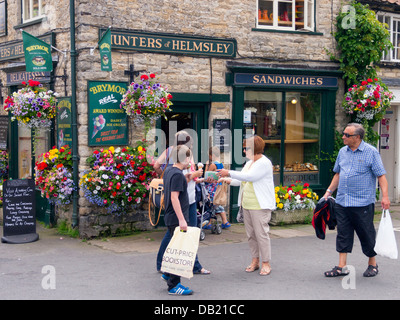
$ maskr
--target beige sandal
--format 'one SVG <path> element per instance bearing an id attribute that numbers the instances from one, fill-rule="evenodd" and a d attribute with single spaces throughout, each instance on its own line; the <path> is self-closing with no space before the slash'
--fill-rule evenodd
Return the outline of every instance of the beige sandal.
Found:
<path id="1" fill-rule="evenodd" d="M 245 271 L 249 273 L 251 273 L 259 269 L 259 266 L 257 265 L 252 264 L 248 266 Z"/>
<path id="2" fill-rule="evenodd" d="M 262 269 L 260 271 L 260 275 L 262 276 L 266 276 L 270 274 L 272 270 L 271 267 L 262 267 Z"/>

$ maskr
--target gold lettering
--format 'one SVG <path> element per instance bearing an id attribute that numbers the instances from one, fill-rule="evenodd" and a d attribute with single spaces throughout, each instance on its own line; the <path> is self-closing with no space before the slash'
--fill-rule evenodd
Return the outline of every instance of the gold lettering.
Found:
<path id="1" fill-rule="evenodd" d="M 146 38 L 142 37 L 140 37 L 139 40 L 139 46 L 142 47 L 146 47 Z"/>
<path id="2" fill-rule="evenodd" d="M 210 49 L 209 44 L 210 43 L 205 42 L 204 44 L 203 42 L 203 47 L 205 52 L 209 52 Z"/>
<path id="3" fill-rule="evenodd" d="M 223 44 L 223 45 L 225 49 L 225 53 L 228 53 L 228 48 L 232 45 L 230 44 Z"/>
<path id="4" fill-rule="evenodd" d="M 129 36 L 128 38 L 124 36 L 123 37 L 123 44 L 122 45 L 130 46 L 129 45 Z"/>
<path id="5" fill-rule="evenodd" d="M 268 83 L 270 83 L 274 84 L 275 82 L 273 77 L 272 76 L 268 76 Z"/>
<path id="6" fill-rule="evenodd" d="M 276 78 L 275 83 L 277 84 L 281 84 L 282 82 L 282 77 L 280 76 L 276 76 L 275 80 Z"/>
<path id="7" fill-rule="evenodd" d="M 162 46 L 162 39 L 156 39 L 156 48 L 161 48 Z"/>
<path id="8" fill-rule="evenodd" d="M 301 83 L 301 78 L 300 77 L 296 77 L 295 80 L 296 85 L 300 85 Z"/>
<path id="9" fill-rule="evenodd" d="M 254 75 L 253 78 L 253 83 L 259 83 L 260 79 L 259 80 L 259 75 Z"/>
<path id="10" fill-rule="evenodd" d="M 313 77 L 311 78 L 310 79 L 310 85 L 314 86 L 315 84 L 315 78 Z"/>
<path id="11" fill-rule="evenodd" d="M 309 84 L 308 80 L 310 80 L 306 77 L 303 77 L 302 80 L 302 85 L 306 84 L 307 86 Z"/>
<path id="12" fill-rule="evenodd" d="M 179 50 L 179 41 L 177 40 L 172 40 L 172 49 L 175 50 Z"/>
<path id="13" fill-rule="evenodd" d="M 149 38 L 148 41 L 148 47 L 154 48 L 155 39 L 153 38 Z"/>
<path id="14" fill-rule="evenodd" d="M 197 43 L 195 42 L 194 41 L 193 46 L 195 51 L 201 51 L 199 52 L 203 51 L 202 44 L 202 42 Z"/>
<path id="15" fill-rule="evenodd" d="M 267 83 L 266 80 L 265 76 L 262 76 L 260 80 L 260 83 Z"/>
<path id="16" fill-rule="evenodd" d="M 290 83 L 292 79 L 292 77 L 283 77 L 283 80 L 284 84 L 290 84 Z"/>
<path id="17" fill-rule="evenodd" d="M 131 38 L 133 42 L 132 45 L 134 47 L 136 47 L 136 40 L 139 38 L 136 36 L 132 36 L 129 38 Z"/>
<path id="18" fill-rule="evenodd" d="M 322 85 L 323 83 L 323 78 L 317 78 L 317 83 L 318 85 Z"/>
<path id="19" fill-rule="evenodd" d="M 186 50 L 186 42 L 184 41 L 180 41 L 180 50 Z"/>

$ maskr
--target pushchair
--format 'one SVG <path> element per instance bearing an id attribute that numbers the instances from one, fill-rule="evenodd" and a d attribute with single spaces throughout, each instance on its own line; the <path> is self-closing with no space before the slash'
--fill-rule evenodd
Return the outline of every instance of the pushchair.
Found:
<path id="1" fill-rule="evenodd" d="M 196 185 L 196 192 L 197 214 L 197 222 L 198 226 L 201 230 L 200 235 L 200 241 L 204 240 L 206 235 L 203 227 L 210 222 L 212 223 L 211 228 L 211 233 L 216 234 L 221 234 L 222 232 L 221 224 L 217 218 L 216 214 L 221 213 L 218 212 L 219 208 L 214 206 L 211 201 L 204 182 L 203 182 Z"/>

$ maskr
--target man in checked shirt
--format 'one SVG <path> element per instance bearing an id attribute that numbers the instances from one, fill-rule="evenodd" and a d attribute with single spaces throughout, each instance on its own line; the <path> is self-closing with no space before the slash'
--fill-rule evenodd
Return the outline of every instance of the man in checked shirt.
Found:
<path id="1" fill-rule="evenodd" d="M 335 211 L 337 222 L 337 230 L 336 249 L 339 254 L 339 265 L 324 273 L 326 277 L 334 277 L 346 275 L 350 272 L 345 267 L 347 263 L 347 254 L 352 252 L 355 231 L 360 240 L 363 252 L 368 258 L 368 267 L 362 276 L 366 277 L 372 277 L 378 275 L 378 266 L 375 259 L 376 253 L 374 250 L 376 233 L 373 222 L 374 214 L 374 206 L 376 195 L 376 179 L 377 177 L 382 194 L 381 204 L 383 209 L 390 209 L 390 202 L 388 196 L 388 183 L 385 175 L 386 173 L 379 153 L 376 148 L 363 141 L 365 131 L 362 125 L 355 123 L 350 123 L 345 128 L 342 138 L 345 145 L 339 152 L 333 170 L 335 174 L 324 196 L 327 199 L 337 188 Z"/>

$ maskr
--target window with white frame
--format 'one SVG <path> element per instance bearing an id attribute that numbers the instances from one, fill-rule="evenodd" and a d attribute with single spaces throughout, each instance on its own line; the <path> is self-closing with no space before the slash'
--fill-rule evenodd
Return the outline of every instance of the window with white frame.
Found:
<path id="1" fill-rule="evenodd" d="M 389 50 L 388 52 L 383 54 L 382 61 L 387 61 L 400 62 L 400 15 L 385 13 L 378 13 L 377 16 L 378 20 L 382 23 L 386 23 L 390 34 L 390 40 L 392 43 L 394 48 Z"/>
<path id="2" fill-rule="evenodd" d="M 257 28 L 264 29 L 287 30 L 303 30 L 314 31 L 315 17 L 314 11 L 315 9 L 315 0 L 257 0 Z"/>
<path id="3" fill-rule="evenodd" d="M 24 23 L 38 19 L 43 17 L 44 15 L 44 1 L 40 0 L 22 0 L 22 17 L 23 23 Z"/>

